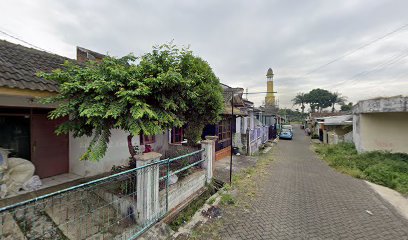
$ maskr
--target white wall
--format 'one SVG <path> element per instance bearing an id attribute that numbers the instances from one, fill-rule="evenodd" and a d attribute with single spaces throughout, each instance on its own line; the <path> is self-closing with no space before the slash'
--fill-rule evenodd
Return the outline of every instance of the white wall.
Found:
<path id="1" fill-rule="evenodd" d="M 82 176 L 91 176 L 111 171 L 112 165 L 124 165 L 128 163 L 129 154 L 127 144 L 127 136 L 128 134 L 120 130 L 112 130 L 111 140 L 104 158 L 97 162 L 83 161 L 79 160 L 82 155 L 85 151 L 91 139 L 87 137 L 75 138 L 70 133 L 69 140 L 69 172 Z M 30 107 L 53 108 L 56 106 L 48 105 L 44 105 L 37 102 L 31 97 L 24 97 L 0 95 L 0 106 L 15 107 Z M 164 154 L 164 151 L 168 149 L 168 141 L 169 135 L 167 130 L 163 135 L 156 135 L 156 141 L 151 145 L 154 151 Z M 133 138 L 133 145 L 140 145 L 140 137 L 138 136 Z"/>
<path id="2" fill-rule="evenodd" d="M 249 127 L 250 129 L 254 129 L 255 127 L 255 117 L 253 112 L 251 111 L 248 112 L 249 122 Z"/>
<path id="3" fill-rule="evenodd" d="M 236 133 L 241 133 L 241 124 L 243 117 L 237 117 L 236 120 Z"/>
<path id="4" fill-rule="evenodd" d="M 70 133 L 69 152 L 69 158 L 70 172 L 85 177 L 92 176 L 110 171 L 113 165 L 127 165 L 130 157 L 127 145 L 127 133 L 121 130 L 112 130 L 110 142 L 105 156 L 97 162 L 85 161 L 81 161 L 80 158 L 86 150 L 91 139 L 87 137 L 75 138 Z M 154 151 L 164 154 L 164 151 L 168 149 L 168 130 L 163 135 L 156 135 L 154 144 L 151 144 Z M 132 141 L 135 146 L 140 144 L 140 136 L 135 136 Z"/>
<path id="5" fill-rule="evenodd" d="M 359 151 L 365 151 L 384 150 L 394 152 L 399 152 L 408 153 L 408 112 L 398 113 L 390 112 L 392 113 L 367 113 L 359 114 L 359 120 L 356 124 L 355 132 L 359 135 L 354 140 Z"/>

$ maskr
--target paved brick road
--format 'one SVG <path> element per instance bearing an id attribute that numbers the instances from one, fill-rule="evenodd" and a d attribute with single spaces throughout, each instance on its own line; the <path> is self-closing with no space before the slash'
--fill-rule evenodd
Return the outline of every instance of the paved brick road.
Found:
<path id="1" fill-rule="evenodd" d="M 270 166 L 270 173 L 260 184 L 260 192 L 254 200 L 250 202 L 249 212 L 245 212 L 240 209 L 232 209 L 226 212 L 224 218 L 226 222 L 220 232 L 222 239 L 394 239 L 408 239 L 408 222 L 396 213 L 389 204 L 385 202 L 362 181 L 336 172 L 320 160 L 316 156 L 309 148 L 308 139 L 304 136 L 302 131 L 298 129 L 295 133 L 294 141 L 280 141 L 274 153 L 276 159 Z M 365 211 L 370 211 L 372 215 Z"/>

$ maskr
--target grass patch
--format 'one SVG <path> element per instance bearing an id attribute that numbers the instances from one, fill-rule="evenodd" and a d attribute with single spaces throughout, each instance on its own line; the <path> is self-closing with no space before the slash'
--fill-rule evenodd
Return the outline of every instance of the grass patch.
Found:
<path id="1" fill-rule="evenodd" d="M 381 151 L 375 151 L 358 154 L 353 144 L 349 143 L 342 143 L 335 145 L 327 145 L 321 144 L 315 146 L 315 150 L 329 165 L 343 173 L 349 174 L 354 177 L 359 178 L 394 189 L 399 192 L 404 194 L 408 194 L 408 154 L 402 153 L 393 153 Z"/>
<path id="2" fill-rule="evenodd" d="M 208 202 L 208 204 L 212 205 L 215 201 L 217 199 L 215 197 L 211 197 Z"/>
<path id="3" fill-rule="evenodd" d="M 227 193 L 223 193 L 221 196 L 220 204 L 221 203 L 223 205 L 231 205 L 235 204 L 235 200 L 231 194 Z"/>

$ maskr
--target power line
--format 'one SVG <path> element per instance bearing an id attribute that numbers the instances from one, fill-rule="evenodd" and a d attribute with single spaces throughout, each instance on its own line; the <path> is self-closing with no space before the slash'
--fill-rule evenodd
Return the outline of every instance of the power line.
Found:
<path id="1" fill-rule="evenodd" d="M 355 82 L 355 80 L 361 77 L 373 72 L 382 70 L 387 68 L 395 64 L 396 64 L 407 57 L 408 57 L 408 49 L 407 49 L 401 54 L 399 54 L 395 55 L 389 59 L 385 62 L 379 64 L 370 70 L 365 70 L 353 75 L 351 78 L 343 81 L 334 85 L 333 87 L 337 87 L 346 83 L 351 83 Z"/>
<path id="2" fill-rule="evenodd" d="M 306 73 L 306 76 L 321 69 L 338 61 L 348 56 L 353 54 L 358 51 L 367 47 L 373 44 L 390 36 L 393 34 L 398 32 L 408 27 L 408 23 L 398 27 L 399 28 L 392 30 L 394 31 L 389 32 L 384 35 L 369 42 L 365 44 L 350 51 L 349 51 L 342 55 L 333 59 L 330 61 Z"/>
<path id="3" fill-rule="evenodd" d="M 50 53 L 50 52 L 42 48 L 28 42 L 12 35 L 2 30 L 0 30 L 0 33 L 2 33 L 7 36 L 19 41 L 24 43 L 39 50 L 44 51 Z"/>

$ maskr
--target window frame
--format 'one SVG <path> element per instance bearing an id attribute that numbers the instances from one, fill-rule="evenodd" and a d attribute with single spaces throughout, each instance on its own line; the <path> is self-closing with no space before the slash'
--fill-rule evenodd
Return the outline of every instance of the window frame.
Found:
<path id="1" fill-rule="evenodd" d="M 173 144 L 181 144 L 184 140 L 184 129 L 181 127 L 173 127 L 171 130 L 171 135 L 170 142 Z M 180 137 L 180 141 L 176 141 L 176 136 L 179 136 Z"/>
<path id="2" fill-rule="evenodd" d="M 219 142 L 220 141 L 224 141 L 230 139 L 231 139 L 231 124 L 230 119 L 224 119 L 220 121 L 218 125 L 218 130 L 217 134 Z"/>
<path id="3" fill-rule="evenodd" d="M 150 144 L 156 143 L 155 142 L 155 135 L 150 135 L 140 134 L 140 141 L 141 145 Z"/>

